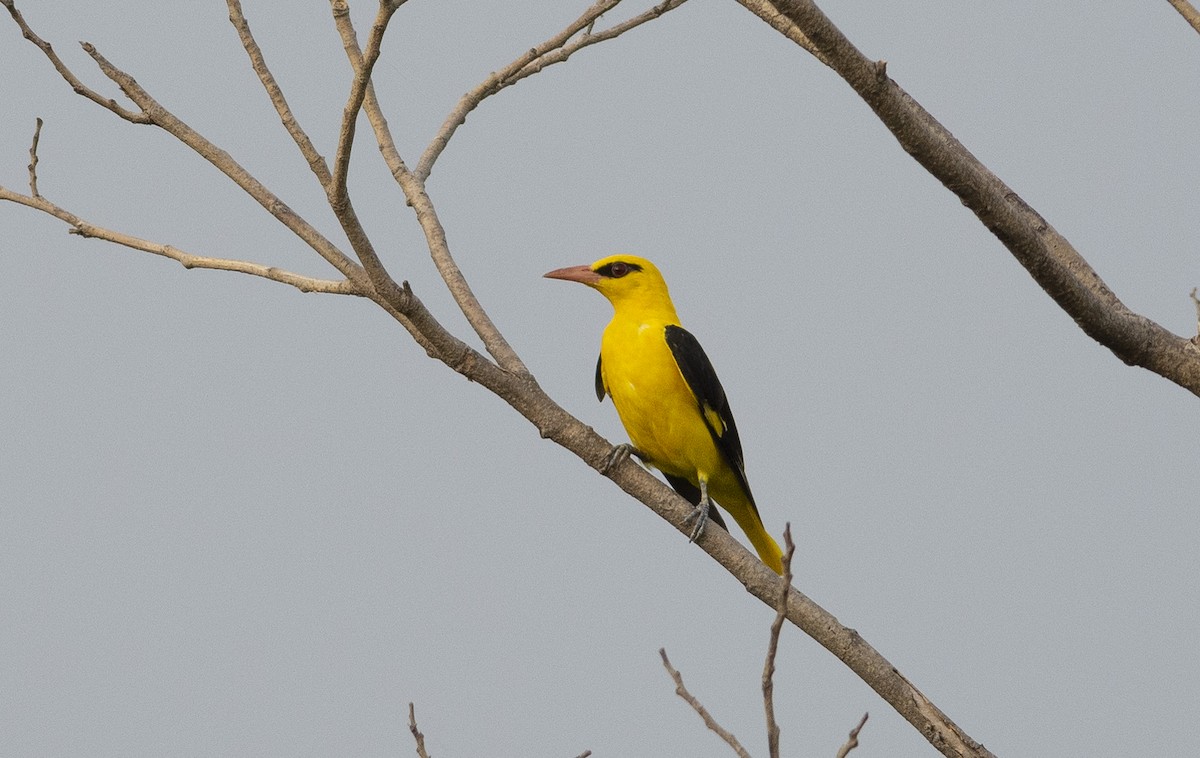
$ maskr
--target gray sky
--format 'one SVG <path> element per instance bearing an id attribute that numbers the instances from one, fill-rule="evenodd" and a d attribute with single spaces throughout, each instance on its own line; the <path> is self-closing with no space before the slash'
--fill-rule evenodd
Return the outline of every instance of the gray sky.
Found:
<path id="1" fill-rule="evenodd" d="M 7 433 L 0 468 L 0 752 L 9 755 L 412 755 L 404 717 L 411 700 L 435 756 L 684 756 L 729 754 L 675 694 L 655 652 L 665 646 L 693 692 L 756 755 L 766 755 L 759 681 L 771 613 L 679 534 L 536 431 L 499 400 L 427 358 L 395 324 L 363 300 L 313 295 L 242 275 L 202 271 L 71 235 L 51 217 L 0 205 L 0 421 Z M 919 169 L 841 80 L 732 1 L 694 0 L 653 24 L 579 55 L 487 101 L 457 135 L 428 183 L 458 260 L 484 304 L 553 397 L 614 442 L 625 440 L 611 405 L 595 403 L 591 375 L 609 305 L 585 288 L 540 279 L 542 272 L 623 251 L 649 256 L 665 271 L 685 325 L 703 341 L 732 398 L 759 507 L 774 533 L 790 520 L 799 542 L 796 585 L 860 633 L 975 738 L 1000 755 L 1182 755 L 1200 752 L 1195 397 L 1150 373 L 1127 367 L 1084 335 L 953 196 Z M 826 3 L 840 28 L 1075 244 L 1128 306 L 1186 336 L 1196 328 L 1188 291 L 1200 282 L 1195 176 L 1200 175 L 1200 39 L 1166 3 L 912 3 Z M 163 133 L 126 124 L 75 95 L 11 23 L 0 24 L 0 183 L 23 190 L 34 116 L 42 116 L 41 192 L 92 222 L 207 255 L 247 258 L 327 277 L 328 268 L 215 171 Z M 87 40 L 339 241 L 318 189 L 254 79 L 221 3 L 127 2 L 22 3 L 27 18 L 90 84 L 117 96 L 73 42 Z M 462 92 L 571 21 L 585 4 L 411 2 L 398 13 L 375 83 L 406 158 L 414 159 Z M 792 628 L 782 640 L 775 696 L 787 755 L 832 756 L 863 711 L 872 713 L 855 756 L 931 756 L 930 746 L 832 655 Z M 245 2 L 246 13 L 300 120 L 330 156 L 349 77 L 327 4 Z M 357 205 L 389 266 L 460 336 L 468 331 L 437 279 L 414 220 L 366 137 L 352 173 Z"/>

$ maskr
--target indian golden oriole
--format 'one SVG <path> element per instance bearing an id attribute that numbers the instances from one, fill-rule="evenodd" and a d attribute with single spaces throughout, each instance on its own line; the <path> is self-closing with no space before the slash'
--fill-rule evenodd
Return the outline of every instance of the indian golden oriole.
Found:
<path id="1" fill-rule="evenodd" d="M 746 534 L 764 564 L 782 574 L 781 548 L 765 529 L 746 478 L 739 434 L 723 389 L 711 363 L 697 340 L 681 326 L 663 276 L 649 260 L 631 255 L 615 255 L 585 265 L 553 270 L 544 277 L 582 283 L 602 293 L 614 307 L 614 316 L 603 332 L 595 379 L 597 398 L 611 397 L 633 446 L 618 446 L 613 461 L 631 453 L 663 473 L 673 488 L 696 507 L 690 519 L 696 521 L 691 539 L 699 537 L 708 518 L 725 528 L 713 500 L 732 516 Z"/>

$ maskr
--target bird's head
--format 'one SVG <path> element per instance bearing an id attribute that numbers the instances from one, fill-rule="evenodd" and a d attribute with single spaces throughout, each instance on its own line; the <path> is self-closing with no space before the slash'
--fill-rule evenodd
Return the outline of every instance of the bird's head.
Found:
<path id="1" fill-rule="evenodd" d="M 621 254 L 600 259 L 591 264 L 558 269 L 544 274 L 545 278 L 558 279 L 579 282 L 599 291 L 617 308 L 629 305 L 644 307 L 659 305 L 672 306 L 665 281 L 656 266 L 648 260 L 637 256 Z"/>

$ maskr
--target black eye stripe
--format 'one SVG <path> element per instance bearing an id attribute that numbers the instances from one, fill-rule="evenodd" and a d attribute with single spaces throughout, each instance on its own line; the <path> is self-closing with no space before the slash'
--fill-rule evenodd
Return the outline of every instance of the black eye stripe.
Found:
<path id="1" fill-rule="evenodd" d="M 642 267 L 638 264 L 624 261 L 614 261 L 594 270 L 596 273 L 607 278 L 619 278 L 624 276 L 633 271 L 641 271 Z"/>

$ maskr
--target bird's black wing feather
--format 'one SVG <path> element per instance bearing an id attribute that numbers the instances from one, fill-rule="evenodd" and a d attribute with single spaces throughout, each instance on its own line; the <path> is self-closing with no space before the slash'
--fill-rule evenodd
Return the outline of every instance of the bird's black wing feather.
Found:
<path id="1" fill-rule="evenodd" d="M 704 418 L 715 443 L 735 473 L 747 496 L 753 505 L 753 498 L 745 474 L 742 448 L 736 425 L 724 391 L 713 367 L 700 344 L 693 335 L 680 326 L 668 325 L 665 329 L 665 338 L 683 377 L 696 398 L 699 411 Z"/>
<path id="2" fill-rule="evenodd" d="M 685 478 L 663 473 L 665 477 L 674 489 L 687 500 L 694 505 L 699 505 L 701 493 L 698 487 Z M 708 520 L 724 529 L 728 530 L 716 506 L 710 502 L 708 513 Z"/>
<path id="3" fill-rule="evenodd" d="M 599 401 L 603 402 L 606 392 L 602 374 L 602 357 L 598 357 L 595 374 L 595 390 Z"/>

